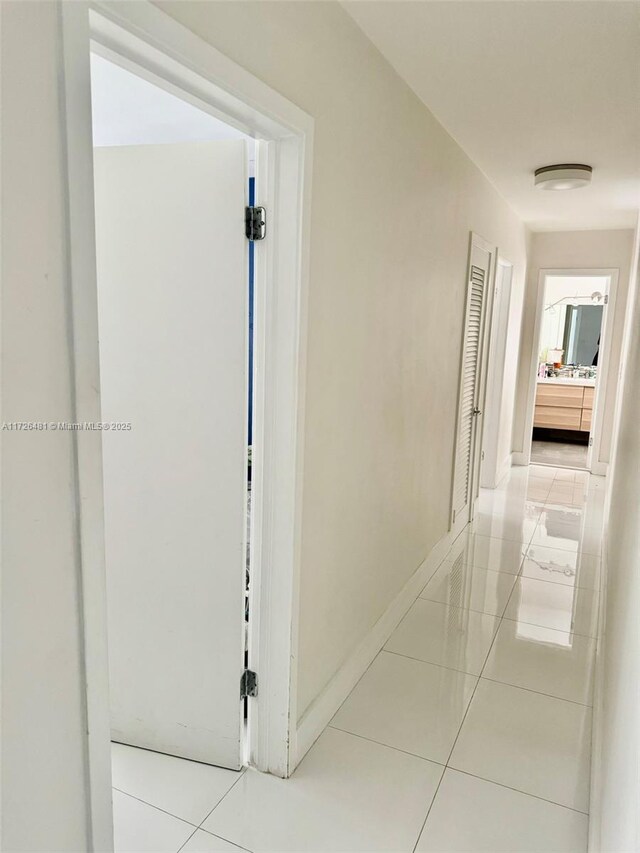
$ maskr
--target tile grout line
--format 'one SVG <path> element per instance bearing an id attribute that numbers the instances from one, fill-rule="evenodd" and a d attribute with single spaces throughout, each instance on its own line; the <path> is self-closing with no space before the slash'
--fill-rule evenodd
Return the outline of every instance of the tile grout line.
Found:
<path id="1" fill-rule="evenodd" d="M 504 615 L 507 609 L 516 587 L 518 579 L 523 576 L 521 575 L 525 557 L 523 553 L 519 573 L 514 577 L 516 578 L 504 608 L 499 622 L 486 656 L 479 676 L 476 677 L 476 682 L 453 744 L 449 753 L 445 767 L 422 825 L 415 844 L 413 848 L 413 853 L 415 852 L 439 792 L 443 780 L 448 768 L 454 772 L 460 772 L 464 774 L 513 791 L 556 806 L 560 808 L 565 808 L 580 814 L 589 814 L 564 805 L 529 793 L 500 783 L 493 780 L 484 778 L 453 767 L 449 763 L 470 709 L 479 684 L 482 679 L 490 655 L 496 640 L 499 631 L 505 618 Z M 550 696 L 547 694 L 539 694 L 559 699 L 559 701 L 572 701 Z M 506 686 L 527 690 L 527 688 L 519 688 L 515 685 L 506 684 Z M 504 683 L 502 682 L 496 682 L 492 679 L 485 678 L 484 680 L 491 681 L 495 683 Z M 580 703 L 572 703 L 587 707 Z M 529 690 L 528 692 L 538 692 Z"/>
<path id="2" fill-rule="evenodd" d="M 242 846 L 222 836 L 201 827 L 196 831 L 201 831 L 210 837 L 218 839 L 223 841 L 231 845 L 240 851 L 243 851 L 243 853 L 253 853 L 249 849 Z"/>
<path id="3" fill-rule="evenodd" d="M 200 829 L 196 826 L 193 831 L 178 849 L 175 853 L 180 853 L 188 843 L 194 836 L 198 831 Z"/>
<path id="4" fill-rule="evenodd" d="M 484 663 L 479 676 L 477 676 L 475 685 L 461 721 L 459 728 L 446 761 L 446 765 L 441 777 L 419 833 L 415 844 L 413 848 L 413 853 L 415 853 L 418 844 L 426 826 L 428 819 L 437 797 L 443 780 L 447 770 L 450 766 L 449 763 L 464 724 L 470 709 L 489 655 L 493 647 L 499 629 L 502 623 L 502 615 L 497 627 L 486 655 Z M 513 589 L 507 601 L 506 607 L 513 591 Z M 524 560 L 524 556 L 521 562 L 520 571 Z"/>
<path id="5" fill-rule="evenodd" d="M 437 797 L 447 769 L 445 765 L 442 772 L 432 799 L 427 810 L 424 820 L 419 831 L 414 845 L 412 849 L 412 853 L 415 853 L 417 847 L 426 825 L 430 814 Z"/>
<path id="6" fill-rule="evenodd" d="M 172 817 L 181 822 L 196 829 L 198 828 L 195 824 L 188 820 L 164 809 L 130 793 L 121 789 L 116 786 L 112 785 L 112 789 L 120 793 L 129 798 L 148 806 L 153 809 Z"/>
<path id="7" fill-rule="evenodd" d="M 499 618 L 501 614 L 491 613 L 486 611 L 447 602 L 420 596 L 420 600 L 455 608 L 456 609 L 463 610 L 481 615 L 489 616 L 495 618 Z M 508 577 L 510 576 L 506 573 L 501 573 Z M 517 577 L 512 575 L 509 577 Z"/>
<path id="8" fill-rule="evenodd" d="M 505 614 L 508 607 L 515 592 L 518 581 L 524 577 L 522 573 L 527 552 L 532 543 L 533 538 L 535 535 L 535 531 L 540 522 L 540 519 L 545 508 L 543 508 L 540 513 L 532 534 L 526 545 L 525 551 L 521 555 L 520 567 L 505 605 L 500 616 L 499 622 L 486 656 L 479 676 L 478 676 L 471 696 L 460 725 L 455 739 L 449 754 L 446 765 L 441 777 L 419 833 L 413 849 L 414 853 L 422 835 L 430 814 L 439 792 L 443 780 L 447 770 L 450 769 L 455 772 L 464 772 L 452 767 L 449 763 L 460 735 L 461 731 L 471 707 L 472 703 L 486 667 L 491 653 L 495 644 L 499 631 L 505 619 Z M 579 810 L 557 803 L 517 789 L 513 789 L 492 780 L 484 780 L 486 781 L 514 791 L 557 806 L 560 808 L 565 808 L 580 814 L 586 814 Z M 552 487 L 550 487 L 544 502 L 544 507 L 546 507 Z M 571 700 L 565 700 L 558 697 L 548 697 L 551 698 L 558 698 L 560 701 L 567 701 L 571 702 Z M 486 678 L 487 682 L 495 680 Z M 473 776 L 474 774 L 467 773 L 466 775 Z M 506 686 L 516 687 L 516 685 L 508 685 Z M 473 777 L 476 778 L 483 779 L 483 777 Z M 488 537 L 491 538 L 501 538 L 499 537 Z M 532 693 L 538 691 L 528 691 Z M 582 707 L 591 707 L 587 706 L 582 705 Z M 501 540 L 505 542 L 510 540 Z M 510 622 L 515 620 L 506 620 Z M 503 682 L 494 682 L 498 684 Z M 519 688 L 523 690 L 528 688 Z M 549 694 L 540 694 L 544 696 Z M 469 610 L 469 608 L 460 608 L 465 609 Z M 574 703 L 579 705 L 582 703 Z"/>
<path id="9" fill-rule="evenodd" d="M 487 661 L 495 643 L 497 636 L 503 621 L 504 616 L 502 614 L 499 619 L 498 625 L 486 654 L 483 665 L 479 674 L 471 696 L 466 708 L 457 733 L 447 759 L 446 766 L 449 767 L 449 763 L 470 709 L 483 673 L 486 666 Z M 505 610 L 513 593 L 513 588 L 511 593 L 503 611 Z"/>
<path id="10" fill-rule="evenodd" d="M 557 807 L 563 809 L 588 817 L 589 813 L 540 796 L 485 777 L 479 776 L 468 771 L 452 767 L 447 767 L 446 770 L 450 770 L 454 773 L 460 773 L 490 784 L 506 789 Z"/>
<path id="11" fill-rule="evenodd" d="M 248 768 L 245 767 L 239 774 L 237 778 L 230 787 L 215 804 L 205 816 L 198 826 L 196 826 L 193 833 L 185 841 L 182 846 L 178 849 L 177 853 L 181 853 L 180 852 L 198 830 L 202 829 L 203 825 L 215 810 L 242 778 Z M 235 842 L 228 841 L 228 839 L 221 839 L 229 842 L 227 843 L 235 844 Z"/>
<path id="12" fill-rule="evenodd" d="M 413 657 L 403 653 L 393 651 L 383 648 L 379 654 L 384 653 L 390 654 L 420 663 L 448 670 L 448 671 L 478 679 L 480 676 L 476 673 L 469 672 L 465 670 L 456 669 L 456 668 L 442 664 L 435 663 L 419 658 Z M 493 616 L 494 619 L 500 619 L 500 616 Z M 475 611 L 467 611 L 465 612 L 471 612 L 475 613 Z M 480 615 L 490 615 L 488 614 L 477 614 Z M 456 608 L 460 610 L 464 608 Z"/>
<path id="13" fill-rule="evenodd" d="M 461 733 L 462 729 L 467 717 L 481 680 L 483 679 L 483 674 L 486 668 L 488 660 L 496 640 L 499 631 L 505 619 L 504 613 L 506 612 L 517 585 L 518 580 L 524 577 L 522 574 L 527 551 L 531 545 L 531 541 L 522 555 L 522 559 L 519 571 L 512 589 L 504 609 L 502 613 L 498 627 L 495 633 L 491 644 L 488 651 L 481 671 L 466 709 L 455 739 L 447 760 L 446 768 L 442 778 L 444 778 L 447 769 L 459 772 L 465 772 L 463 771 L 459 771 L 450 765 L 450 761 Z M 440 787 L 440 783 L 437 790 L 422 828 L 420 834 L 421 836 L 427 821 L 428 817 Z M 537 798 L 542 800 L 564 808 L 571 808 L 554 802 L 552 801 L 548 801 L 543 798 Z M 527 796 L 535 796 L 523 791 L 519 793 L 522 793 Z M 576 809 L 572 809 L 572 810 L 582 814 L 586 814 Z M 560 699 L 560 701 L 572 701 L 568 700 Z M 486 678 L 487 681 L 492 681 L 494 680 Z M 581 707 L 590 707 L 592 706 L 587 706 L 581 705 Z M 514 685 L 508 685 L 506 686 L 517 687 Z M 486 780 L 484 781 L 492 782 L 492 780 Z M 535 528 L 532 537 L 535 535 Z M 515 620 L 506 620 L 510 622 Z M 532 693 L 537 691 L 528 691 Z M 540 694 L 544 696 L 549 694 Z M 484 777 L 475 777 L 479 779 Z M 496 785 L 501 783 L 492 783 Z M 557 697 L 548 697 L 551 698 L 559 698 Z M 523 690 L 527 688 L 519 688 Z M 466 774 L 470 776 L 474 774 Z M 501 682 L 493 682 L 496 683 L 503 683 Z M 580 703 L 572 703 L 575 704 L 582 704 Z M 547 502 L 545 501 L 545 507 Z M 415 846 L 414 848 L 414 853 L 415 853 Z M 419 842 L 420 835 L 418 839 Z M 550 494 L 551 489 L 549 491 Z"/>
<path id="14" fill-rule="evenodd" d="M 585 708 L 592 709 L 592 705 L 584 702 L 580 702 L 540 691 L 503 681 L 485 676 L 478 676 L 479 680 L 487 681 L 495 684 L 499 684 L 519 690 L 522 690 L 531 693 L 575 705 Z"/>
<path id="15" fill-rule="evenodd" d="M 476 675 L 459 670 L 455 670 L 450 667 L 443 666 L 440 664 L 431 664 L 430 662 L 411 657 L 400 653 L 392 652 L 383 647 L 376 657 L 384 651 L 393 654 L 423 663 L 426 663 L 435 666 L 439 666 L 444 669 L 448 669 L 455 672 L 475 678 L 476 680 L 473 690 L 459 728 L 451 751 L 447 760 L 447 764 L 445 764 L 433 797 L 431 801 L 423 822 L 417 835 L 416 841 L 413 847 L 412 853 L 415 853 L 416 849 L 425 827 L 429 816 L 437 797 L 441 785 L 448 766 L 448 762 L 452 752 L 469 709 L 474 695 L 480 680 L 480 675 L 476 676 Z M 520 568 L 517 574 L 496 572 L 496 574 L 508 574 L 515 578 L 508 598 L 502 611 L 503 614 L 510 599 L 521 571 L 524 560 L 524 554 L 521 553 Z M 485 614 L 480 611 L 480 615 L 485 615 L 490 616 L 493 618 L 499 618 L 498 626 L 495 631 L 491 643 L 487 652 L 487 657 L 489 655 L 495 641 L 499 628 L 502 623 L 503 615 L 491 614 Z M 402 753 L 411 755 L 415 757 L 421 758 L 421 756 L 417 756 L 413 753 L 408 753 L 395 747 L 388 747 Z M 457 609 L 464 610 L 468 612 L 476 612 L 478 611 L 473 611 L 469 608 L 463 608 L 457 607 Z M 495 538 L 505 542 L 509 542 L 512 540 L 505 540 L 498 537 L 486 537 L 489 538 Z M 447 554 L 438 567 L 437 571 L 446 560 Z M 442 766 L 439 762 L 434 762 L 430 759 L 423 759 L 439 765 Z M 486 664 L 486 657 L 481 671 L 484 671 L 484 667 Z M 471 568 L 483 568 L 472 565 L 471 563 Z M 420 599 L 421 595 L 420 593 L 415 601 Z M 471 532 L 472 535 L 483 535 L 481 534 L 475 534 Z M 339 727 L 333 726 L 329 726 L 336 729 Z M 493 571 L 489 569 L 483 569 L 486 571 Z M 520 540 L 521 545 L 525 543 Z M 368 738 L 362 738 L 366 740 L 371 740 Z M 371 741 L 375 743 L 380 743 L 377 741 Z M 424 588 L 428 585 L 429 581 L 428 581 Z M 466 567 L 467 564 L 462 564 Z M 353 733 L 347 732 L 349 734 Z M 358 737 L 362 736 L 356 735 Z"/>
<path id="16" fill-rule="evenodd" d="M 490 678 L 482 674 L 484 670 L 498 633 L 503 622 L 511 622 L 517 625 L 520 620 L 514 620 L 504 616 L 481 613 L 477 611 L 472 611 L 466 608 L 455 608 L 480 615 L 485 615 L 500 621 L 488 650 L 487 655 L 480 674 L 475 673 L 459 669 L 440 663 L 436 663 L 422 658 L 418 658 L 399 652 L 384 648 L 380 651 L 376 657 L 384 653 L 389 654 L 429 666 L 435 667 L 480 680 L 481 679 L 495 683 L 500 684 L 522 690 L 532 693 L 561 701 L 565 701 L 569 703 L 591 708 L 590 704 L 569 699 L 552 694 L 504 681 L 494 678 Z M 525 624 L 530 624 L 534 627 L 563 634 L 568 633 L 572 636 L 581 637 L 586 640 L 597 642 L 597 638 L 588 635 L 578 634 L 575 632 L 567 632 L 560 629 L 550 628 L 532 623 L 522 623 Z M 329 723 L 328 726 L 352 734 L 357 734 L 341 728 L 339 726 Z M 381 745 L 390 746 L 370 738 L 364 738 Z M 417 757 L 423 757 L 409 751 L 407 754 L 413 755 Z M 349 697 L 347 697 L 346 702 Z"/>
<path id="17" fill-rule="evenodd" d="M 414 753 L 396 746 L 381 742 L 365 735 L 359 734 L 330 723 L 327 727 L 351 736 L 356 737 L 384 748 L 393 750 L 400 753 L 438 766 L 444 769 L 446 766 L 443 762 Z"/>

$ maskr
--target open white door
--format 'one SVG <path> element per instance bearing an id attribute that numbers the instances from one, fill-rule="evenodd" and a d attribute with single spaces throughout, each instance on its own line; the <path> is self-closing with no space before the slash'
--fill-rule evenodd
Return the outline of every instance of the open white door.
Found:
<path id="1" fill-rule="evenodd" d="M 472 234 L 467 291 L 455 451 L 451 523 L 453 529 L 460 529 L 473 517 L 473 506 L 479 490 L 479 481 L 483 410 L 486 385 L 486 361 L 488 353 L 487 317 L 490 310 L 494 251 L 475 235 Z"/>
<path id="2" fill-rule="evenodd" d="M 104 432 L 104 478 L 112 728 L 113 740 L 226 767 L 239 768 L 241 719 L 240 684 L 244 661 L 244 549 L 246 458 L 246 352 L 247 247 L 244 232 L 246 172 L 245 142 L 226 141 L 106 148 L 95 150 L 95 191 L 102 406 L 102 422 L 132 425 Z"/>

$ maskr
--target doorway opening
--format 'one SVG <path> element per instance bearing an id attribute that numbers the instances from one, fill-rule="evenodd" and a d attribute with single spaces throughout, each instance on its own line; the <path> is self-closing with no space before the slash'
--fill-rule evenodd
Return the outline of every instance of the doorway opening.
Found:
<path id="1" fill-rule="evenodd" d="M 247 696 L 241 696 L 241 673 L 248 668 L 249 583 L 251 574 L 250 471 L 252 426 L 253 304 L 255 256 L 244 233 L 244 211 L 255 191 L 255 140 L 242 131 L 95 52 L 91 56 L 98 303 L 102 420 L 108 426 L 102 441 L 105 514 L 105 542 L 112 741 L 237 770 L 247 760 Z"/>
<path id="2" fill-rule="evenodd" d="M 611 270 L 542 271 L 540 282 L 538 324 L 532 360 L 531 416 L 531 463 L 590 471 L 598 459 L 606 386 L 606 374 L 615 288 L 615 275 Z"/>
<path id="3" fill-rule="evenodd" d="M 313 122 L 308 115 L 151 4 L 76 4 L 61 8 L 67 149 L 73 375 L 76 421 L 120 424 L 97 433 L 81 432 L 76 435 L 82 587 L 83 660 L 86 672 L 87 761 L 92 849 L 112 849 L 113 834 L 110 747 L 116 717 L 138 731 L 119 740 L 218 766 L 239 767 L 246 761 L 259 770 L 287 777 L 295 766 L 297 625 L 303 413 Z M 92 53 L 195 108 L 232 129 L 226 138 L 131 140 L 93 148 L 90 61 Z M 255 195 L 267 213 L 267 237 L 255 245 L 253 335 L 250 624 L 245 622 L 248 416 L 248 250 L 245 231 L 254 232 L 257 222 L 247 215 L 248 140 L 255 142 Z M 246 689 L 245 637 L 248 633 L 248 666 L 257 676 L 259 691 Z M 110 702 L 108 649 L 121 703 Z M 248 755 L 240 749 L 246 706 Z M 132 695 L 148 716 L 132 712 Z M 131 579 L 137 579 L 136 595 L 126 595 Z M 106 581 L 113 567 L 111 589 L 107 608 Z M 174 133 L 175 121 L 155 130 Z M 117 611 L 117 632 L 107 630 Z"/>

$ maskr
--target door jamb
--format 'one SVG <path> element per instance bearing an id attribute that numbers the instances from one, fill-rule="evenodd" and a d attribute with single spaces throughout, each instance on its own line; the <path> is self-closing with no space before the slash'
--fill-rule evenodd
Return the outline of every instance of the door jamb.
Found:
<path id="1" fill-rule="evenodd" d="M 589 450 L 587 470 L 594 474 L 603 476 L 607 474 L 608 464 L 600 459 L 605 402 L 609 384 L 609 369 L 619 272 L 619 268 L 545 268 L 539 270 L 537 286 L 537 295 L 532 347 L 530 359 L 529 384 L 525 424 L 526 445 L 524 449 L 525 465 L 531 464 L 532 435 L 534 416 L 539 345 L 542 326 L 542 318 L 546 280 L 547 276 L 586 277 L 609 277 L 608 303 L 604 305 L 598 373 L 590 437 L 593 441 Z"/>
<path id="2" fill-rule="evenodd" d="M 497 457 L 499 438 L 499 431 L 506 358 L 506 348 L 509 332 L 514 266 L 512 262 L 498 254 L 495 266 L 496 270 L 491 323 L 491 335 L 487 365 L 487 396 L 485 400 L 482 452 L 486 453 L 487 432 L 484 428 L 490 416 L 497 428 L 495 435 L 491 437 L 492 446 L 488 459 L 482 459 L 480 481 L 482 487 L 484 471 L 485 488 L 495 488 L 505 472 L 504 461 Z M 506 293 L 501 277 L 499 294 L 498 273 L 502 270 L 509 270 L 509 287 Z M 504 325 L 499 325 L 504 307 Z M 490 376 L 494 376 L 495 384 L 490 387 Z M 498 322 L 494 329 L 494 320 Z"/>
<path id="3" fill-rule="evenodd" d="M 64 78 L 62 84 L 66 122 L 72 330 L 72 355 L 77 421 L 100 421 L 98 340 L 89 54 L 91 44 L 96 51 L 148 78 L 260 140 L 256 176 L 257 201 L 268 209 L 270 238 L 256 245 L 256 297 L 254 327 L 258 368 L 255 377 L 254 434 L 261 452 L 252 456 L 252 482 L 257 510 L 252 521 L 252 557 L 250 667 L 259 670 L 260 697 L 250 700 L 250 763 L 264 771 L 287 777 L 295 757 L 296 678 L 307 299 L 309 271 L 310 205 L 314 119 L 148 1 L 128 4 L 81 0 L 60 5 Z M 112 831 L 108 676 L 101 447 L 92 432 L 77 432 L 81 548 L 83 648 L 86 687 L 87 769 L 91 813 L 88 817 L 92 850 L 112 850 Z"/>

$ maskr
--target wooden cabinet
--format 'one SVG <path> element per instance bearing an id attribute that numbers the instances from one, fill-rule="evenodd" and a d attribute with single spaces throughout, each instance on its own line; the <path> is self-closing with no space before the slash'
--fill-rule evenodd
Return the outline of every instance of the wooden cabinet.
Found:
<path id="1" fill-rule="evenodd" d="M 584 386 L 556 385 L 540 383 L 537 385 L 536 406 L 548 406 L 574 408 L 582 409 Z"/>
<path id="2" fill-rule="evenodd" d="M 581 418 L 582 408 L 561 407 L 542 405 L 535 405 L 534 426 L 548 428 L 577 430 L 581 430 Z"/>
<path id="3" fill-rule="evenodd" d="M 591 410 L 593 406 L 595 394 L 595 387 L 584 387 L 583 408 Z"/>
<path id="4" fill-rule="evenodd" d="M 545 383 L 538 383 L 536 394 L 534 416 L 534 426 L 543 428 L 585 431 L 590 431 L 594 394 L 595 389 L 590 386 L 572 385 Z"/>

